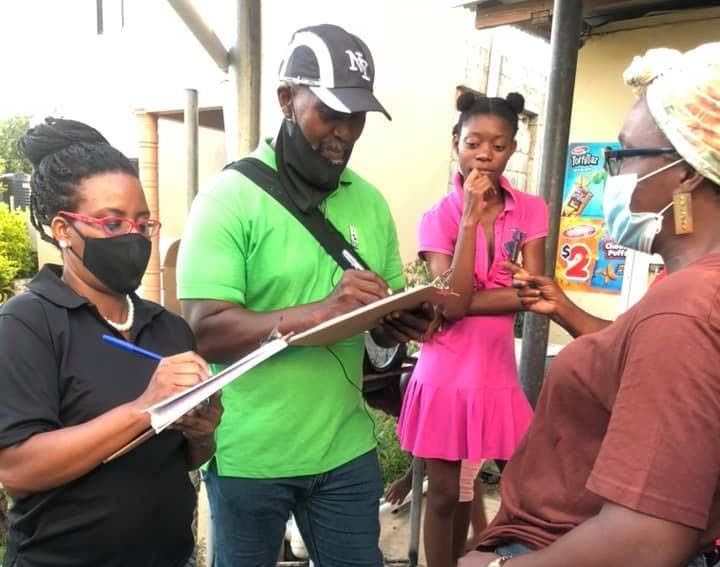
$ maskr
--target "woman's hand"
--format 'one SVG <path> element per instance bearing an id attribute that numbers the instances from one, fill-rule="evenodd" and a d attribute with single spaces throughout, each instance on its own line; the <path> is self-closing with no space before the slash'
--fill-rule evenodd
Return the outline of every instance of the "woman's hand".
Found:
<path id="1" fill-rule="evenodd" d="M 481 216 L 483 211 L 487 205 L 487 197 L 493 193 L 496 189 L 492 181 L 488 175 L 477 170 L 473 169 L 465 180 L 463 186 L 464 199 L 463 206 L 463 219 L 467 222 L 476 224 L 480 222 Z"/>
<path id="2" fill-rule="evenodd" d="M 145 391 L 132 403 L 139 409 L 143 411 L 155 404 L 165 400 L 175 394 L 206 380 L 209 375 L 209 368 L 204 359 L 194 352 L 187 352 L 161 359 Z"/>
<path id="3" fill-rule="evenodd" d="M 513 273 L 513 286 L 519 289 L 517 294 L 523 308 L 534 313 L 548 316 L 567 331 L 575 338 L 582 335 L 599 331 L 610 325 L 610 321 L 593 316 L 575 305 L 552 278 L 530 274 L 521 267 L 506 261 L 503 265 Z"/>
<path id="4" fill-rule="evenodd" d="M 506 262 L 502 265 L 513 273 L 513 286 L 518 288 L 518 296 L 525 309 L 532 312 L 552 317 L 571 302 L 554 279 L 544 276 L 531 274 L 523 268 L 510 262 Z"/>
<path id="5" fill-rule="evenodd" d="M 201 404 L 197 406 L 173 424 L 169 428 L 180 431 L 189 442 L 202 442 L 212 439 L 215 430 L 219 424 L 223 413 L 223 409 L 220 398 L 219 392 L 210 397 L 207 404 Z"/>

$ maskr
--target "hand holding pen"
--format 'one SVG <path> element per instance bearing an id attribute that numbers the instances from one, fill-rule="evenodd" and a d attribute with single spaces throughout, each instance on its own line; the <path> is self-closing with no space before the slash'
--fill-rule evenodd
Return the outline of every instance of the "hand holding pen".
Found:
<path id="1" fill-rule="evenodd" d="M 193 352 L 186 352 L 171 356 L 165 357 L 113 336 L 103 335 L 102 340 L 111 345 L 134 354 L 158 361 L 159 363 L 146 389 L 133 403 L 142 411 L 168 398 L 177 393 L 206 380 L 210 376 L 208 364 L 197 354 Z"/>
<path id="2" fill-rule="evenodd" d="M 388 296 L 390 293 L 386 282 L 371 270 L 345 270 L 339 282 L 327 298 L 322 303 L 326 309 L 328 319 L 348 312 Z"/>

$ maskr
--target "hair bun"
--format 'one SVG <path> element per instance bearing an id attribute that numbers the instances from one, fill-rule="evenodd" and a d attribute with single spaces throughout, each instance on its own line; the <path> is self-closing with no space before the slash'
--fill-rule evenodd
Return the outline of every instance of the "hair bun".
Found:
<path id="1" fill-rule="evenodd" d="M 475 104 L 477 96 L 472 92 L 466 91 L 457 98 L 456 103 L 456 107 L 458 111 L 463 112 L 468 110 Z"/>
<path id="2" fill-rule="evenodd" d="M 507 95 L 505 99 L 510 107 L 516 114 L 520 114 L 524 110 L 525 106 L 525 98 L 520 93 L 512 92 Z"/>
<path id="3" fill-rule="evenodd" d="M 92 144 L 108 144 L 107 140 L 95 129 L 81 122 L 47 117 L 44 122 L 27 130 L 18 141 L 18 150 L 37 168 L 45 157 L 73 145 L 85 143 Z"/>

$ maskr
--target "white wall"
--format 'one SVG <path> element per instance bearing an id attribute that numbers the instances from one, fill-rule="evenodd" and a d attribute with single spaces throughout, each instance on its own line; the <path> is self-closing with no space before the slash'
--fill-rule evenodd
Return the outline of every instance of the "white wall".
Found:
<path id="1" fill-rule="evenodd" d="M 262 62 L 261 131 L 264 136 L 275 136 L 281 119 L 276 97 L 278 66 L 293 31 L 303 26 L 321 23 L 336 23 L 361 37 L 369 46 L 376 62 L 376 94 L 394 117 L 391 123 L 378 113 L 371 114 L 349 165 L 381 189 L 387 199 L 398 226 L 402 255 L 407 262 L 415 257 L 417 223 L 421 214 L 442 196 L 447 188 L 451 127 L 457 117 L 454 108 L 455 85 L 466 83 L 482 62 L 475 44 L 480 32 L 474 29 L 474 12 L 437 2 L 367 0 L 362 2 L 348 0 L 262 1 Z M 126 29 L 119 30 L 119 0 L 105 0 L 106 32 L 96 36 L 95 0 L 25 0 L 0 4 L 0 21 L 13 23 L 7 32 L 0 33 L 0 52 L 11 50 L 17 41 L 23 46 L 9 65 L 23 72 L 23 85 L 0 100 L 0 116 L 27 109 L 38 117 L 55 113 L 82 120 L 94 125 L 131 158 L 137 155 L 137 133 L 133 112 L 136 108 L 162 109 L 183 108 L 185 88 L 197 88 L 200 107 L 222 105 L 224 75 L 214 64 L 165 0 L 125 0 Z M 181 150 L 181 139 L 173 126 L 162 125 L 160 133 L 161 214 L 174 202 L 164 194 L 179 183 L 177 172 L 184 170 L 181 152 L 169 165 L 168 149 Z M 233 41 L 235 0 L 195 0 L 196 6 L 227 46 Z M 222 160 L 215 147 L 203 150 L 207 138 L 201 138 L 201 150 L 214 156 L 208 163 L 215 169 Z M 179 233 L 181 221 L 175 210 L 163 234 Z M 531 58 L 543 55 L 541 50 L 529 49 Z"/>
<path id="2" fill-rule="evenodd" d="M 379 113 L 370 113 L 364 132 L 354 152 L 349 166 L 379 187 L 389 202 L 398 228 L 404 260 L 408 261 L 415 257 L 417 223 L 422 212 L 428 208 L 446 191 L 450 148 L 450 130 L 455 118 L 453 107 L 455 86 L 463 81 L 465 69 L 464 42 L 467 33 L 473 31 L 473 16 L 471 11 L 449 8 L 441 2 L 419 2 L 408 0 L 368 0 L 363 2 L 310 0 L 301 2 L 266 0 L 263 4 L 263 38 L 261 131 L 264 136 L 275 136 L 281 119 L 276 97 L 278 67 L 292 33 L 302 26 L 324 23 L 334 23 L 361 37 L 373 53 L 376 69 L 375 93 L 393 117 L 392 123 Z"/>

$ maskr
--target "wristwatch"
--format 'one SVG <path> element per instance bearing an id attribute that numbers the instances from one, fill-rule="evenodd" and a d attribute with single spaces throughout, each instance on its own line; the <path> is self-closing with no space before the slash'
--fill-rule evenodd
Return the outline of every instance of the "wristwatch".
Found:
<path id="1" fill-rule="evenodd" d="M 487 567 L 502 567 L 510 558 L 511 557 L 501 556 L 497 558 L 488 563 Z"/>

